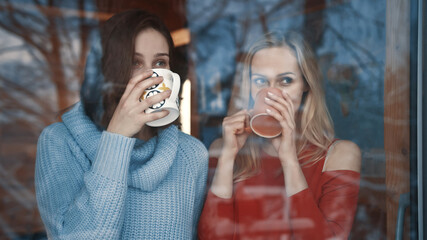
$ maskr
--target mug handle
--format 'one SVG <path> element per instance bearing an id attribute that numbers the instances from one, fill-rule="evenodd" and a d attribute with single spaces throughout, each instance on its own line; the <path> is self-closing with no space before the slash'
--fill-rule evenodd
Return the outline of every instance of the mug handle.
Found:
<path id="1" fill-rule="evenodd" d="M 172 91 L 170 96 L 169 99 L 171 99 L 175 101 L 177 99 L 180 88 L 180 76 L 177 74 L 173 72 L 172 71 L 173 82 L 172 87 Z"/>

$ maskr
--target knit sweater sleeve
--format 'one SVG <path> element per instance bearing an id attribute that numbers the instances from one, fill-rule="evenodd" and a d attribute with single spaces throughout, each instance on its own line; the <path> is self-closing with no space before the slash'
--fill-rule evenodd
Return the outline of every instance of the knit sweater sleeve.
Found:
<path id="1" fill-rule="evenodd" d="M 321 180 L 322 192 L 318 202 L 315 201 L 312 191 L 308 188 L 290 197 L 290 220 L 293 238 L 294 239 L 347 239 L 351 229 L 357 205 L 360 174 L 349 170 L 339 170 L 335 171 L 330 171 L 322 173 Z"/>
<path id="2" fill-rule="evenodd" d="M 37 203 L 49 238 L 54 239 L 119 239 L 124 216 L 124 208 L 127 189 L 127 178 L 130 156 L 135 140 L 103 131 L 98 147 L 97 154 L 91 165 L 87 169 L 79 159 L 85 158 L 84 153 L 77 151 L 78 147 L 72 139 L 65 127 L 59 123 L 46 128 L 39 137 L 37 153 L 35 179 Z"/>
<path id="3" fill-rule="evenodd" d="M 200 219 L 198 226 L 198 238 L 201 240 L 233 239 L 235 219 L 234 218 L 234 195 L 229 199 L 220 198 L 214 194 L 209 190 L 207 194 L 203 209 L 201 214 Z M 209 161 L 209 171 L 207 185 L 210 186 L 215 170 L 217 162 L 217 158 L 211 158 Z"/>

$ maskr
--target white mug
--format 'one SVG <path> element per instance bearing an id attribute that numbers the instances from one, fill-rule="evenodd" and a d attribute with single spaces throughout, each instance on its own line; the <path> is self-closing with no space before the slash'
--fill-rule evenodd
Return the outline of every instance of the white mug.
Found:
<path id="1" fill-rule="evenodd" d="M 144 111 L 147 113 L 151 113 L 166 110 L 170 113 L 168 115 L 160 119 L 155 120 L 147 123 L 148 127 L 149 126 L 155 127 L 164 126 L 171 123 L 176 120 L 179 116 L 179 96 L 178 96 L 180 88 L 180 76 L 177 74 L 167 69 L 152 69 L 154 73 L 153 73 L 152 77 L 162 76 L 164 81 L 159 84 L 154 85 L 146 89 L 143 93 L 141 97 L 142 100 L 146 99 L 159 93 L 167 90 L 171 90 L 171 95 L 164 100 L 151 106 Z"/>

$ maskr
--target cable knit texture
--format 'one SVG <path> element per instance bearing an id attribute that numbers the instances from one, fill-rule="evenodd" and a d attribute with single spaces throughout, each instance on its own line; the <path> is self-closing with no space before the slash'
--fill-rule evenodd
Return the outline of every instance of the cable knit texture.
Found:
<path id="1" fill-rule="evenodd" d="M 200 141 L 179 131 L 176 126 L 171 126 L 161 131 L 157 137 L 145 141 L 99 130 L 96 126 L 84 113 L 83 106 L 78 102 L 71 110 L 63 115 L 62 122 L 53 124 L 45 129 L 40 136 L 38 144 L 35 181 L 37 200 L 40 213 L 50 239 L 189 239 L 196 238 L 196 228 L 203 203 L 206 183 L 208 158 L 207 150 Z"/>

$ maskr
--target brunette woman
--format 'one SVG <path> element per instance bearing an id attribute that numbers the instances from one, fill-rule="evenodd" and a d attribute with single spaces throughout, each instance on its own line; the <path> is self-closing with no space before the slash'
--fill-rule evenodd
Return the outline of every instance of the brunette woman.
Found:
<path id="1" fill-rule="evenodd" d="M 101 28 L 100 42 L 95 42 L 87 61 L 86 78 L 82 90 L 82 101 L 78 103 L 62 116 L 62 121 L 47 127 L 41 134 L 38 144 L 35 182 L 38 207 L 50 239 L 191 239 L 196 237 L 196 228 L 203 202 L 208 159 L 207 150 L 200 141 L 183 133 L 173 124 L 160 128 L 149 127 L 146 123 L 165 117 L 169 112 L 164 111 L 147 114 L 144 110 L 170 96 L 170 90 L 144 100 L 140 100 L 144 90 L 162 81 L 162 77 L 152 77 L 154 68 L 171 69 L 173 42 L 170 34 L 166 27 L 158 17 L 141 10 L 130 10 L 111 17 Z M 84 88 L 94 83 L 98 87 Z"/>

